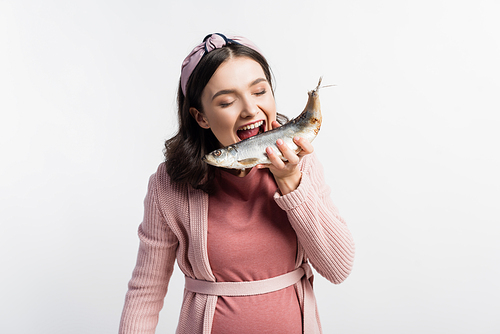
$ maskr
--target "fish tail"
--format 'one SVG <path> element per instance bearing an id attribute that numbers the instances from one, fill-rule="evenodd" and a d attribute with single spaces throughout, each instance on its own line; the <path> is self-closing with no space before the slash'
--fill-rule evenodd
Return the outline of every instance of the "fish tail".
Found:
<path id="1" fill-rule="evenodd" d="M 336 85 L 323 85 L 323 86 L 321 85 L 323 78 L 323 76 L 322 75 L 319 79 L 319 81 L 316 88 L 310 92 L 312 93 L 310 94 L 316 95 L 316 94 L 321 88 L 332 87 Z"/>

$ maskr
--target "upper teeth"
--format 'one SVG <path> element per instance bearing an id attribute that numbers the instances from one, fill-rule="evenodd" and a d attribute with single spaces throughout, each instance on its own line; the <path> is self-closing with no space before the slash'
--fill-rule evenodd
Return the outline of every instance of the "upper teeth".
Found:
<path id="1" fill-rule="evenodd" d="M 262 119 L 261 121 L 259 121 L 255 123 L 241 127 L 239 130 L 248 130 L 253 129 L 257 127 L 260 127 L 263 123 Z"/>

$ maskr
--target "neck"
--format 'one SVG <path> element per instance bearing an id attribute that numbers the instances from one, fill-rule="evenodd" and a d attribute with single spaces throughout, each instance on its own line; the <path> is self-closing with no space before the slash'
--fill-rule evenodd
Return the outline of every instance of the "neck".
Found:
<path id="1" fill-rule="evenodd" d="M 246 169 L 225 169 L 227 172 L 239 177 L 244 177 L 250 172 L 252 168 L 248 168 Z"/>

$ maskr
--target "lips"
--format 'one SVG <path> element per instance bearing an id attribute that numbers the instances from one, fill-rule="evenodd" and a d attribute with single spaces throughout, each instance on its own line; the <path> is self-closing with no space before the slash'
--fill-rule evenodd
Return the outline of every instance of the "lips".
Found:
<path id="1" fill-rule="evenodd" d="M 242 140 L 252 137 L 260 133 L 264 132 L 264 122 L 265 121 L 261 120 L 254 123 L 245 125 L 237 130 L 237 136 Z"/>

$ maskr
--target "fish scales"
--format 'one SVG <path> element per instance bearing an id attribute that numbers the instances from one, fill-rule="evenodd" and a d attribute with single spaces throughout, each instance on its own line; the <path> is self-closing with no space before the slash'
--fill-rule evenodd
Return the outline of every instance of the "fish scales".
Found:
<path id="1" fill-rule="evenodd" d="M 253 167 L 259 164 L 267 164 L 271 163 L 265 151 L 267 147 L 271 147 L 282 160 L 286 161 L 279 150 L 276 145 L 276 140 L 281 139 L 288 145 L 290 149 L 297 153 L 301 150 L 293 141 L 293 137 L 301 137 L 307 139 L 310 143 L 314 140 L 319 131 L 321 126 L 322 118 L 318 92 L 321 84 L 321 77 L 318 86 L 313 90 L 308 92 L 309 97 L 304 111 L 294 119 L 282 126 L 265 132 L 220 149 L 215 150 L 203 157 L 203 161 L 212 165 L 219 167 L 237 169 L 244 169 Z"/>

